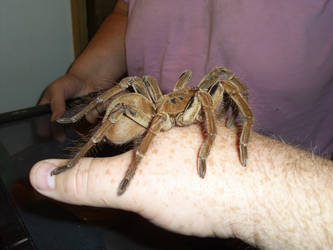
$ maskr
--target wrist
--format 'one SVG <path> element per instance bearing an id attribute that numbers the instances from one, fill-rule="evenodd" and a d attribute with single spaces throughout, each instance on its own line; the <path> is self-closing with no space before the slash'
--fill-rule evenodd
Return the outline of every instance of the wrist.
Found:
<path id="1" fill-rule="evenodd" d="M 208 197 L 210 204 L 216 204 L 211 222 L 214 234 L 222 238 L 232 237 L 240 239 L 250 244 L 255 245 L 256 230 L 255 205 L 257 197 L 255 188 L 261 188 L 255 183 L 258 173 L 259 159 L 257 154 L 258 150 L 256 143 L 259 135 L 251 133 L 248 151 L 249 156 L 246 168 L 241 164 L 238 149 L 238 140 L 237 131 L 234 127 L 230 129 L 226 128 L 222 122 L 218 125 L 218 135 L 215 142 L 208 160 L 207 169 L 207 181 L 211 186 L 211 191 Z M 212 212 L 212 206 L 209 206 L 208 211 Z"/>
<path id="2" fill-rule="evenodd" d="M 249 228 L 245 229 L 245 223 L 237 222 L 234 227 L 235 231 L 240 230 L 239 238 L 251 244 L 267 249 L 294 249 L 297 245 L 300 249 L 311 248 L 323 248 L 332 244 L 333 217 L 331 211 L 333 199 L 331 193 L 332 187 L 332 162 L 326 160 L 310 153 L 257 134 L 253 133 L 251 142 L 249 144 L 249 159 L 248 170 L 242 180 L 247 192 L 248 211 L 242 219 L 248 218 Z"/>
<path id="3" fill-rule="evenodd" d="M 64 76 L 66 84 L 69 86 L 68 97 L 73 97 L 82 96 L 94 91 L 95 91 L 95 89 L 94 85 L 91 80 L 90 80 L 83 75 L 80 74 L 80 72 L 72 71 L 74 70 L 69 70 Z"/>

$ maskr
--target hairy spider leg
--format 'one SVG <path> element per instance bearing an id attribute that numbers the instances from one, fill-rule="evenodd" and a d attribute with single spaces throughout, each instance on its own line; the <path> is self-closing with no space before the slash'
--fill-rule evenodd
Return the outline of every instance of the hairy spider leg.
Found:
<path id="1" fill-rule="evenodd" d="M 176 116 L 176 121 L 177 125 L 182 126 L 186 126 L 194 123 L 198 121 L 200 111 L 201 112 L 202 110 L 206 119 L 206 126 L 204 126 L 206 131 L 206 135 L 202 144 L 200 148 L 199 155 L 197 163 L 197 170 L 200 177 L 204 178 L 206 171 L 206 160 L 209 154 L 214 141 L 216 136 L 216 124 L 213 99 L 211 95 L 205 91 L 199 89 L 196 93 L 191 99 L 185 108 L 184 111 Z M 216 86 L 221 90 L 217 92 L 219 93 L 223 92 L 222 88 L 218 85 Z M 199 121 L 204 120 L 203 118 Z"/>
<path id="2" fill-rule="evenodd" d="M 201 146 L 198 159 L 197 166 L 198 173 L 201 178 L 205 178 L 204 177 L 206 173 L 206 160 L 210 152 L 212 146 L 215 140 L 217 134 L 216 121 L 214 110 L 213 102 L 212 98 L 210 94 L 204 91 L 199 91 L 198 94 L 206 120 L 205 131 L 206 129 L 206 136 Z"/>
<path id="3" fill-rule="evenodd" d="M 226 71 L 227 69 L 223 67 L 214 67 L 209 73 L 205 75 L 199 83 L 198 86 L 200 89 L 205 90 L 207 91 L 209 88 L 210 87 L 216 83 L 219 79 Z"/>
<path id="4" fill-rule="evenodd" d="M 250 134 L 254 119 L 252 111 L 249 107 L 249 106 L 246 99 L 240 92 L 239 86 L 232 81 L 228 80 L 222 80 L 219 84 L 223 85 L 224 89 L 227 93 L 237 105 L 243 117 L 243 123 L 242 130 L 239 142 L 240 158 L 241 162 L 243 166 L 246 166 L 247 162 L 248 155 L 247 152 L 247 146 L 249 139 Z"/>
<path id="5" fill-rule="evenodd" d="M 160 113 L 155 116 L 150 126 L 148 131 L 143 140 L 139 146 L 135 151 L 135 158 L 134 158 L 126 172 L 124 177 L 119 185 L 117 195 L 121 195 L 125 192 L 133 177 L 139 164 L 147 151 L 149 146 L 156 134 L 160 132 L 163 127 L 165 122 L 169 119 L 168 115 L 164 113 Z"/>
<path id="6" fill-rule="evenodd" d="M 143 95 L 149 98 L 149 95 L 142 80 L 138 77 L 127 77 L 123 79 L 119 82 L 119 83 L 96 98 L 92 101 L 84 108 L 74 116 L 68 118 L 64 117 L 59 118 L 55 121 L 62 124 L 70 123 L 74 123 L 78 121 L 98 105 L 102 103 L 104 103 L 109 100 L 116 95 L 123 91 L 124 91 L 130 87 L 132 87 L 134 91 Z"/>
<path id="7" fill-rule="evenodd" d="M 223 98 L 224 90 L 222 85 L 217 81 L 216 83 L 209 87 L 208 91 L 207 92 L 211 95 L 213 102 L 213 107 L 216 113 L 216 109 L 217 111 L 219 107 L 218 106 L 220 105 Z"/>
<path id="8" fill-rule="evenodd" d="M 157 81 L 154 77 L 146 75 L 146 76 L 143 77 L 143 81 L 145 84 L 147 90 L 148 90 L 150 97 L 150 98 L 152 101 L 152 102 L 156 103 L 158 99 L 160 99 L 163 95 L 160 89 Z"/>
<path id="9" fill-rule="evenodd" d="M 89 140 L 81 149 L 67 164 L 67 165 L 59 167 L 55 169 L 51 172 L 51 175 L 56 175 L 69 169 L 75 166 L 78 162 L 89 150 L 92 147 L 103 139 L 106 130 L 107 130 L 111 128 L 113 124 L 111 121 L 104 122 L 101 126 Z M 118 116 L 122 115 L 119 111 Z"/>
<path id="10" fill-rule="evenodd" d="M 200 118 L 199 117 L 199 114 L 201 110 L 201 104 L 198 97 L 198 92 L 196 92 L 196 94 L 190 99 L 183 112 L 179 113 L 176 117 L 176 124 L 180 126 L 185 126 L 190 125 L 196 122 L 196 119 Z M 197 121 L 201 121 L 201 120 L 202 119 L 198 120 Z"/>
<path id="11" fill-rule="evenodd" d="M 226 114 L 229 108 L 231 108 L 231 114 L 226 120 L 226 127 L 229 128 L 233 125 L 235 121 L 239 114 L 239 109 L 237 105 L 232 99 L 229 95 L 225 95 L 224 98 L 224 110 L 223 114 Z M 238 87 L 240 95 L 248 102 L 248 91 L 247 87 L 236 77 L 234 76 L 228 81 L 230 81 L 235 85 Z"/>
<path id="12" fill-rule="evenodd" d="M 72 159 L 68 162 L 66 166 L 63 166 L 55 169 L 51 172 L 51 176 L 52 175 L 58 174 L 66 170 L 75 166 L 80 158 L 84 157 L 86 153 L 90 150 L 90 148 L 101 141 L 105 135 L 107 130 L 111 129 L 112 125 L 113 125 L 121 120 L 122 116 L 126 115 L 128 117 L 142 126 L 148 129 L 151 118 L 150 115 L 145 113 L 138 108 L 122 103 L 118 103 L 115 107 L 112 112 L 105 121 L 103 121 L 101 126 L 90 139 Z"/>
<path id="13" fill-rule="evenodd" d="M 145 107 L 149 106 L 154 109 L 154 103 L 149 99 L 145 97 L 140 94 L 134 93 L 129 93 L 120 96 L 114 99 L 107 108 L 102 122 L 105 122 L 108 118 L 110 114 L 112 113 L 117 106 L 122 105 L 125 107 L 132 107 L 126 111 L 126 115 L 132 118 L 136 116 L 136 113 L 138 118 L 142 117 L 142 122 L 139 121 L 141 120 L 135 119 L 135 121 L 139 123 L 149 124 L 151 120 L 152 116 L 152 114 L 148 114 L 143 111 L 139 111 Z M 143 126 L 147 128 L 146 124 Z M 136 108 L 136 106 L 138 107 L 140 108 Z"/>
<path id="14" fill-rule="evenodd" d="M 192 75 L 192 71 L 188 70 L 186 70 L 179 76 L 178 80 L 175 85 L 173 91 L 174 92 L 184 88 L 189 81 L 190 81 Z"/>
<path id="15" fill-rule="evenodd" d="M 151 120 L 153 116 L 144 112 L 139 108 L 129 105 L 123 104 L 124 112 L 124 113 L 126 116 L 142 126 L 142 127 L 147 128 L 148 128 Z"/>
<path id="16" fill-rule="evenodd" d="M 233 82 L 236 86 L 238 86 L 240 93 L 246 100 L 247 102 L 248 96 L 248 91 L 245 85 L 236 77 L 232 71 L 224 67 L 217 66 L 219 67 L 214 67 L 208 74 L 203 77 L 199 84 L 199 88 L 207 91 L 207 90 L 211 89 L 213 85 L 215 85 L 218 80 L 222 75 L 224 79 L 224 80 L 228 80 Z M 224 105 L 223 106 L 223 111 L 219 116 L 219 117 L 225 115 L 229 109 L 230 107 L 231 109 L 231 114 L 226 120 L 226 127 L 230 128 L 233 124 L 239 113 L 239 110 L 237 104 L 233 102 L 232 98 L 225 94 L 223 98 Z M 215 104 L 214 102 L 214 107 L 216 108 Z"/>

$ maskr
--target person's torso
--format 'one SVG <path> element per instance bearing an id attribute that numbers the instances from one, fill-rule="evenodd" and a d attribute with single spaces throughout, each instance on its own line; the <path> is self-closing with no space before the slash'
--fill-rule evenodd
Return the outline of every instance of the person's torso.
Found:
<path id="1" fill-rule="evenodd" d="M 330 113 L 333 105 L 333 1 L 321 0 L 297 0 L 293 1 L 285 0 L 276 1 L 258 0 L 249 1 L 241 0 L 232 1 L 214 0 L 170 0 L 166 1 L 146 0 L 129 0 L 129 20 L 126 41 L 126 51 L 129 75 L 151 75 L 157 78 L 163 93 L 171 91 L 179 75 L 186 69 L 193 70 L 193 75 L 190 85 L 197 85 L 202 77 L 215 66 L 225 66 L 233 71 L 249 89 L 249 103 L 255 114 L 255 129 L 267 134 L 275 134 L 293 143 L 298 143 L 309 149 L 319 149 L 320 153 L 333 152 L 333 117 Z"/>

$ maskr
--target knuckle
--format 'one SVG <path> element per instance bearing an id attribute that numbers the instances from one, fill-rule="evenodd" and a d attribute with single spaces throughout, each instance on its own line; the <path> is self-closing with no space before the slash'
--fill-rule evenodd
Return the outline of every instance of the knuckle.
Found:
<path id="1" fill-rule="evenodd" d="M 75 203 L 80 203 L 85 202 L 88 196 L 88 182 L 87 180 L 89 176 L 89 169 L 86 168 L 80 161 L 75 167 L 69 170 L 64 173 L 62 173 L 62 189 L 61 191 L 68 200 Z"/>

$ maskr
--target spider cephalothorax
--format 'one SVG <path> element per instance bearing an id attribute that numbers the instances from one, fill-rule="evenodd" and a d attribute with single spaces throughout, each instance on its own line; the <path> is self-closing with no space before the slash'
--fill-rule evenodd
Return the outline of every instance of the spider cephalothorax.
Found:
<path id="1" fill-rule="evenodd" d="M 231 126 L 240 111 L 243 118 L 242 131 L 239 140 L 239 146 L 240 160 L 243 166 L 246 166 L 247 158 L 247 145 L 253 123 L 253 114 L 248 105 L 247 99 L 248 95 L 247 89 L 231 71 L 223 67 L 214 67 L 200 82 L 197 87 L 185 87 L 191 77 L 191 71 L 187 70 L 183 72 L 176 83 L 173 92 L 163 95 L 155 79 L 150 76 L 125 78 L 116 85 L 99 96 L 78 113 L 70 118 L 61 118 L 56 121 L 60 123 L 75 123 L 98 105 L 110 101 L 100 126 L 90 139 L 72 159 L 67 164 L 52 171 L 51 175 L 55 175 L 75 166 L 79 159 L 85 155 L 89 149 L 104 138 L 116 144 L 122 144 L 133 140 L 146 133 L 141 143 L 135 151 L 135 156 L 118 188 L 118 195 L 124 193 L 136 171 L 138 165 L 145 154 L 156 133 L 170 129 L 175 126 L 185 126 L 196 123 L 205 123 L 206 136 L 200 149 L 197 166 L 199 176 L 204 178 L 206 170 L 206 161 L 216 136 L 216 111 L 224 100 L 224 112 L 231 107 L 232 113 L 227 122 L 227 126 Z"/>

